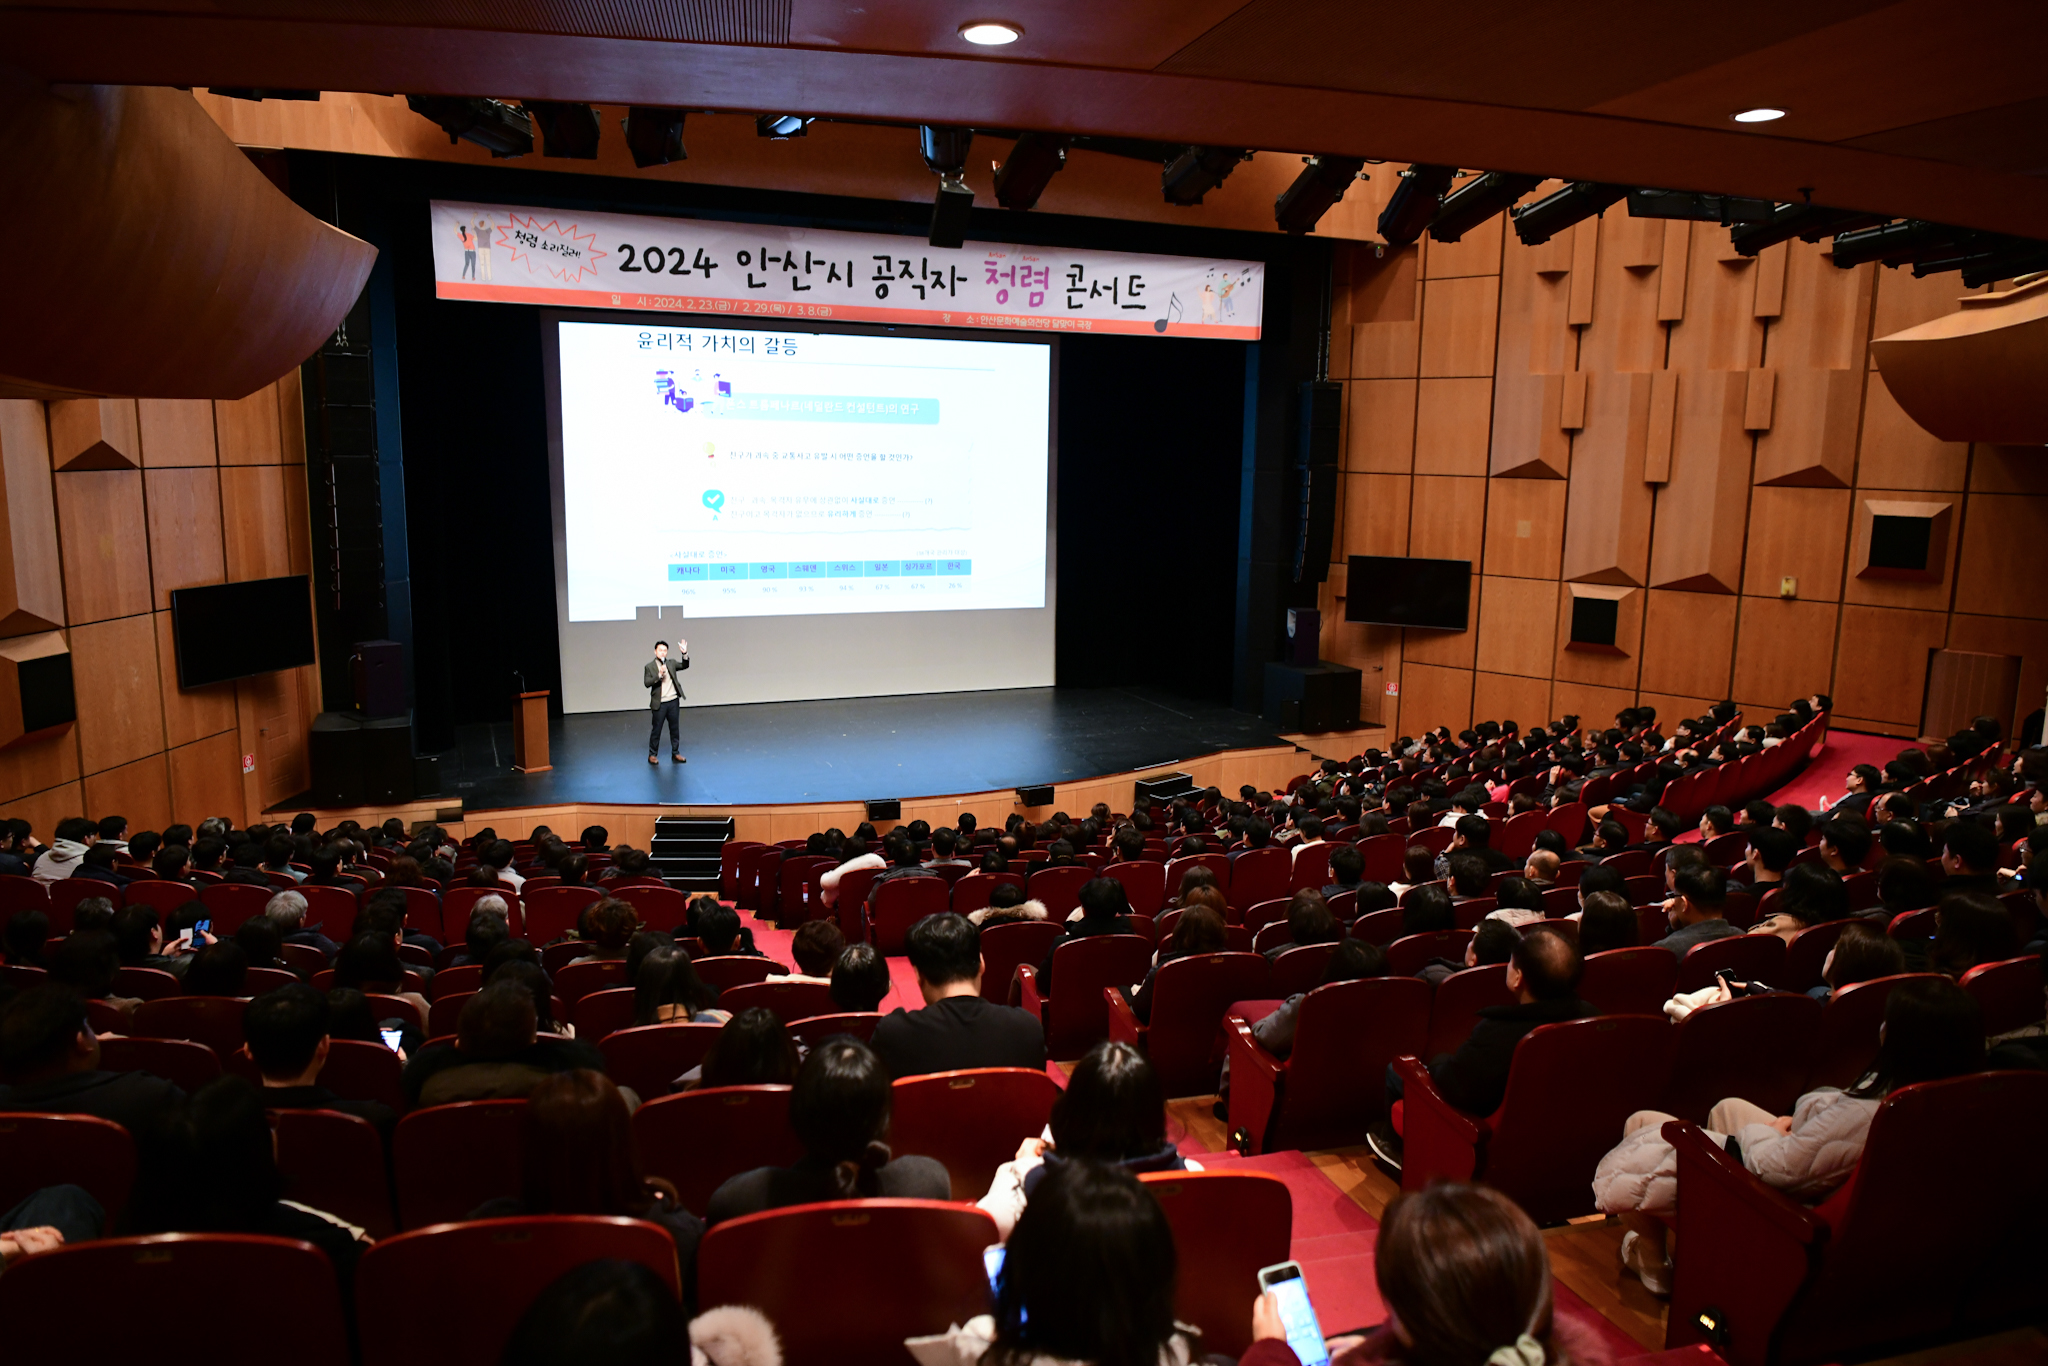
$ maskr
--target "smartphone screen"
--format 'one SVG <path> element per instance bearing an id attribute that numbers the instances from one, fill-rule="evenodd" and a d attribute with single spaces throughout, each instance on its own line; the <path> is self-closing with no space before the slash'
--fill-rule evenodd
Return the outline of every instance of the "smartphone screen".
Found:
<path id="1" fill-rule="evenodd" d="M 202 919 L 194 924 L 191 933 L 191 941 L 195 944 L 199 943 L 200 936 L 210 934 L 211 919 Z"/>
<path id="2" fill-rule="evenodd" d="M 389 1028 L 391 1029 L 380 1029 L 380 1035 L 385 1046 L 395 1052 L 401 1048 L 402 1029 Z"/>
<path id="3" fill-rule="evenodd" d="M 1330 1359 L 1298 1263 L 1288 1262 L 1262 1269 L 1259 1273 L 1260 1287 L 1277 1297 L 1288 1344 L 1304 1366 L 1326 1366 Z"/>

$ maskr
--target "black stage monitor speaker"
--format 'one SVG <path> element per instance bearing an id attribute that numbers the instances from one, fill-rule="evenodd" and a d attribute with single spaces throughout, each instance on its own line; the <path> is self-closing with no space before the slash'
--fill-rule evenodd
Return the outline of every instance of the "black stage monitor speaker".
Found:
<path id="1" fill-rule="evenodd" d="M 1197 791 L 1197 785 L 1189 774 L 1178 771 L 1136 781 L 1133 811 L 1143 811 L 1154 805 L 1164 805 L 1176 797 Z"/>
<path id="2" fill-rule="evenodd" d="M 1020 787 L 1016 789 L 1018 805 L 1029 807 L 1038 807 L 1050 805 L 1054 798 L 1054 787 L 1050 785 Z"/>
<path id="3" fill-rule="evenodd" d="M 871 822 L 890 821 L 899 821 L 901 817 L 901 804 L 899 799 L 869 799 L 864 802 L 866 819 Z"/>
<path id="4" fill-rule="evenodd" d="M 400 716 L 406 712 L 403 666 L 403 647 L 396 640 L 357 641 L 352 648 L 351 665 L 355 715 L 364 718 L 380 718 Z"/>
<path id="5" fill-rule="evenodd" d="M 1358 727 L 1363 675 L 1358 669 L 1327 662 L 1307 665 L 1273 662 L 1265 665 L 1265 720 L 1281 729 L 1317 733 Z"/>
<path id="6" fill-rule="evenodd" d="M 343 713 L 322 713 L 315 719 L 309 737 L 314 806 L 350 806 L 409 801 L 414 797 L 415 772 L 410 718 L 402 717 L 364 721 Z"/>

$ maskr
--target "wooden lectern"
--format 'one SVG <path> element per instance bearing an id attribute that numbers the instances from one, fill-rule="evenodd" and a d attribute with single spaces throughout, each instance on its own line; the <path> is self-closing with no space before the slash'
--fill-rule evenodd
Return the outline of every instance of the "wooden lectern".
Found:
<path id="1" fill-rule="evenodd" d="M 517 694 L 515 698 L 514 733 L 514 769 L 527 774 L 551 770 L 549 746 L 548 707 L 549 691 L 543 690 Z"/>

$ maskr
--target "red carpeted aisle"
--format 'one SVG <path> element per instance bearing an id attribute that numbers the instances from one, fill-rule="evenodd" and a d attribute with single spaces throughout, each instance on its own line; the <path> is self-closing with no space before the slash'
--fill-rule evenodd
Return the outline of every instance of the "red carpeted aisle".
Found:
<path id="1" fill-rule="evenodd" d="M 1858 764 L 1869 763 L 1881 768 L 1905 749 L 1920 746 L 1897 738 L 1831 729 L 1820 748 L 1793 780 L 1766 797 L 1776 805 L 1793 804 L 1816 810 L 1822 798 L 1837 801 L 1846 793 L 1846 774 Z M 1700 839 L 1696 828 L 1681 835 L 1678 842 L 1691 843 Z"/>

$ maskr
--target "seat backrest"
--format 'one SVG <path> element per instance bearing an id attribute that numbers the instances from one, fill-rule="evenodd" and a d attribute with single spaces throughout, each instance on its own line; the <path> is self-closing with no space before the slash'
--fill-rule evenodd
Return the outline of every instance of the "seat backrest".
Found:
<path id="1" fill-rule="evenodd" d="M 1807 1088 L 1822 1086 L 1848 1088 L 1864 1075 L 1875 1060 L 1880 1043 L 1880 1030 L 1890 993 L 1903 982 L 1933 979 L 1938 974 L 1906 973 L 1872 979 L 1835 990 L 1826 1004 L 1812 1048 Z"/>
<path id="2" fill-rule="evenodd" d="M 827 983 L 770 978 L 758 983 L 744 984 L 722 990 L 717 1004 L 719 1008 L 736 1014 L 745 1009 L 759 1007 L 771 1010 L 786 1024 L 815 1015 L 835 1013 L 838 1009 Z"/>
<path id="3" fill-rule="evenodd" d="M 1580 845 L 1587 826 L 1586 806 L 1580 802 L 1570 802 L 1555 807 L 1548 813 L 1547 828 L 1557 831 L 1569 847 L 1576 847 Z"/>
<path id="4" fill-rule="evenodd" d="M 1475 931 L 1468 929 L 1449 929 L 1402 936 L 1387 946 L 1388 970 L 1399 975 L 1413 975 L 1432 960 L 1440 958 L 1456 962 L 1462 962 L 1466 945 Z"/>
<path id="5" fill-rule="evenodd" d="M 134 1033 L 145 1037 L 184 1039 L 205 1044 L 224 1058 L 243 1045 L 242 1016 L 247 1003 L 238 998 L 193 996 L 180 996 L 145 1002 L 133 1013 Z"/>
<path id="6" fill-rule="evenodd" d="M 882 1016 L 877 1012 L 844 1012 L 818 1015 L 791 1023 L 787 1027 L 792 1038 L 807 1048 L 814 1048 L 828 1038 L 843 1034 L 857 1038 L 864 1042 L 871 1040 L 874 1031 Z"/>
<path id="7" fill-rule="evenodd" d="M 94 878 L 71 877 L 49 884 L 47 891 L 51 937 L 60 937 L 69 933 L 74 926 L 73 917 L 77 905 L 84 900 L 95 897 L 106 897 L 118 911 L 125 903 L 123 887 Z"/>
<path id="8" fill-rule="evenodd" d="M 533 943 L 542 943 L 574 933 L 581 909 L 600 898 L 601 894 L 596 888 L 588 886 L 563 887 L 555 886 L 527 890 L 522 898 L 527 938 Z"/>
<path id="9" fill-rule="evenodd" d="M 890 1143 L 894 1152 L 933 1158 L 947 1166 L 955 1200 L 975 1200 L 987 1191 L 998 1167 L 1014 1159 L 1022 1139 L 1039 1136 L 1049 1121 L 1051 1109 L 1061 1089 L 1042 1068 L 988 1068 L 950 1071 L 900 1079 L 894 1083 Z"/>
<path id="10" fill-rule="evenodd" d="M 873 888 L 869 910 L 876 948 L 885 955 L 905 953 L 907 936 L 911 927 L 929 915 L 944 913 L 950 906 L 950 886 L 943 878 L 903 876 L 880 882 Z"/>
<path id="11" fill-rule="evenodd" d="M 636 991 L 629 987 L 616 987 L 584 994 L 570 1008 L 570 1020 L 579 1039 L 588 1042 L 597 1042 L 617 1031 L 633 1027 Z M 439 1033 L 442 1020 L 433 1021 L 432 1029 Z"/>
<path id="12" fill-rule="evenodd" d="M 1043 921 L 1018 921 L 984 927 L 980 932 L 979 941 L 984 967 L 981 993 L 984 999 L 1007 1004 L 1015 969 L 1020 965 L 1038 966 L 1063 931 L 1063 925 L 1053 918 Z"/>
<path id="13" fill-rule="evenodd" d="M 1166 897 L 1165 863 L 1142 858 L 1134 861 L 1110 863 L 1103 868 L 1102 875 L 1114 879 L 1123 885 L 1133 914 L 1156 915 L 1163 908 Z"/>
<path id="14" fill-rule="evenodd" d="M 1391 834 L 1370 836 L 1358 841 L 1357 845 L 1364 863 L 1362 880 L 1389 883 L 1400 879 L 1403 871 L 1406 843 L 1404 835 Z"/>
<path id="15" fill-rule="evenodd" d="M 1428 1059 L 1454 1051 L 1463 1044 L 1477 1023 L 1479 1011 L 1490 1006 L 1512 1004 L 1515 999 L 1506 982 L 1507 964 L 1489 964 L 1465 969 L 1453 973 L 1437 985 L 1431 1006 L 1426 1046 L 1419 1056 Z"/>
<path id="16" fill-rule="evenodd" d="M 1526 811 L 1508 818 L 1491 837 L 1492 846 L 1507 857 L 1525 860 L 1533 849 L 1535 836 L 1547 825 L 1548 813 L 1539 809 Z"/>
<path id="17" fill-rule="evenodd" d="M 437 1001 L 448 996 L 473 992 L 482 988 L 482 964 L 471 964 L 440 969 L 429 984 L 428 994 L 430 1001 Z"/>
<path id="18" fill-rule="evenodd" d="M 492 1199 L 520 1195 L 522 1186 L 525 1099 L 496 1099 L 432 1106 L 412 1111 L 399 1121 L 391 1147 L 399 1226 L 410 1229 L 466 1219 L 472 1210 Z"/>
<path id="19" fill-rule="evenodd" d="M 1432 999 L 1429 984 L 1415 977 L 1378 977 L 1329 984 L 1312 989 L 1301 1004 L 1292 1051 L 1286 1061 L 1281 1101 L 1258 1150 L 1331 1147 L 1357 1142 L 1369 1124 L 1385 1115 L 1385 1069 L 1395 1056 L 1424 1054 Z"/>
<path id="20" fill-rule="evenodd" d="M 988 1310 L 989 1288 L 981 1251 L 999 1240 L 995 1221 L 984 1211 L 947 1202 L 885 1199 L 794 1206 L 724 1221 L 707 1232 L 698 1257 L 698 1303 L 705 1308 L 744 1304 L 760 1310 L 776 1326 L 785 1362 L 879 1362 L 903 1360 L 905 1338 L 940 1333 Z"/>
<path id="21" fill-rule="evenodd" d="M 787 846 L 777 845 L 761 851 L 760 857 L 752 863 L 754 884 L 752 909 L 761 914 L 772 918 L 776 915 L 780 899 L 780 865 L 790 855 Z"/>
<path id="22" fill-rule="evenodd" d="M 1861 1158 L 1849 1184 L 1820 1208 L 1833 1227 L 1816 1270 L 1778 1329 L 1784 1352 L 1801 1360 L 1842 1359 L 1886 1343 L 1954 1329 L 1958 1310 L 1984 1285 L 2038 1259 L 2039 1226 L 2048 1200 L 2048 1177 L 2037 1162 L 1986 1160 L 1986 1155 L 2025 1152 L 2048 1128 L 2048 1074 L 2029 1072 L 1989 1072 L 1902 1087 L 1886 1096 L 1871 1123 Z M 1941 1173 L 1938 1192 L 1929 1188 L 1930 1173 Z"/>
<path id="23" fill-rule="evenodd" d="M 1198 866 L 1207 867 L 1215 876 L 1218 887 L 1227 893 L 1230 877 L 1230 861 L 1224 853 L 1206 853 L 1199 855 L 1180 855 L 1169 860 L 1164 870 L 1164 888 L 1168 899 L 1178 895 L 1182 878 L 1188 868 Z"/>
<path id="24" fill-rule="evenodd" d="M 91 1116 L 0 1112 L 0 1211 L 8 1210 L 43 1187 L 70 1184 L 85 1188 L 105 1209 L 107 1228 L 115 1227 L 133 1187 L 137 1158 L 134 1140 L 120 1123 Z"/>
<path id="25" fill-rule="evenodd" d="M 1587 956 L 1578 996 L 1596 1006 L 1602 1014 L 1658 1014 L 1673 993 L 1678 971 L 1678 959 L 1668 950 L 1650 945 L 1600 951 Z"/>
<path id="26" fill-rule="evenodd" d="M 1077 1058 L 1108 1035 L 1107 1007 L 1102 994 L 1105 987 L 1141 982 L 1151 966 L 1152 946 L 1139 935 L 1102 935 L 1065 942 L 1054 951 L 1052 993 L 1043 1010 L 1048 1055 L 1059 1060 Z"/>
<path id="27" fill-rule="evenodd" d="M 735 901 L 741 856 L 748 850 L 766 847 L 763 842 L 732 839 L 725 842 L 720 849 L 720 884 L 719 895 L 722 900 Z"/>
<path id="28" fill-rule="evenodd" d="M 319 1084 L 345 1099 L 377 1101 L 398 1112 L 405 1108 L 402 1080 L 403 1066 L 396 1053 L 381 1043 L 353 1040 L 331 1040 L 328 1058 L 318 1078 Z"/>
<path id="29" fill-rule="evenodd" d="M 1243 925 L 1255 934 L 1269 925 L 1286 921 L 1292 902 L 1290 897 L 1279 897 L 1251 904 L 1243 909 Z"/>
<path id="30" fill-rule="evenodd" d="M 11 1361 L 56 1362 L 81 1359 L 143 1361 L 167 1356 L 164 1325 L 157 1315 L 135 1312 L 98 1312 L 89 1326 L 91 1349 L 82 1354 L 78 1314 L 55 1311 L 60 1307 L 184 1305 L 214 1301 L 226 1287 L 262 1287 L 206 1333 L 205 1360 L 212 1366 L 260 1366 L 278 1361 L 281 1344 L 287 1344 L 294 1366 L 347 1366 L 350 1360 L 342 1306 L 334 1270 L 326 1255 L 310 1244 L 290 1239 L 238 1234 L 167 1234 L 79 1243 L 23 1259 L 0 1278 L 0 1317 L 9 1324 L 7 1350 Z"/>
<path id="31" fill-rule="evenodd" d="M 1267 989 L 1273 997 L 1281 999 L 1310 991 L 1321 984 L 1330 960 L 1339 944 L 1332 942 L 1287 948 L 1271 960 L 1270 978 Z M 1284 942 L 1288 930 L 1285 925 L 1267 926 L 1269 932 L 1277 931 Z M 1255 952 L 1269 946 L 1255 946 Z"/>
<path id="32" fill-rule="evenodd" d="M 1248 907 L 1262 901 L 1288 897 L 1291 893 L 1291 850 L 1269 847 L 1241 852 L 1228 862 L 1230 869 L 1226 894 L 1229 907 L 1241 913 Z"/>
<path id="33" fill-rule="evenodd" d="M 426 1032 L 429 1039 L 458 1033 L 461 1010 L 478 991 L 473 989 L 440 996 L 431 1001 Z"/>
<path id="34" fill-rule="evenodd" d="M 1478 1177 L 1513 1198 L 1541 1225 L 1593 1212 L 1591 1181 L 1600 1158 L 1613 1146 L 1629 1114 L 1655 1106 L 1668 1083 L 1673 1043 L 1671 1025 L 1659 1014 L 1594 1017 L 1539 1026 L 1517 1043 L 1502 1107 L 1490 1118 L 1491 1135 Z"/>
<path id="35" fill-rule="evenodd" d="M 449 889 L 444 895 L 442 905 L 444 940 L 452 942 L 463 940 L 466 936 L 467 926 L 476 902 L 488 896 L 499 896 L 505 901 L 508 914 L 508 925 L 515 937 L 525 937 L 525 924 L 520 897 L 508 883 L 494 887 L 476 887 L 460 886 Z"/>
<path id="36" fill-rule="evenodd" d="M 335 886 L 302 886 L 297 889 L 307 902 L 305 925 L 318 928 L 330 939 L 340 943 L 346 939 L 358 905 L 356 894 L 351 889 Z M 438 915 L 429 923 L 422 923 L 418 914 L 408 906 L 408 921 L 414 928 L 438 937 L 448 937 Z M 460 939 L 459 926 L 454 938 Z M 465 928 L 467 917 L 465 911 L 463 922 Z"/>
<path id="37" fill-rule="evenodd" d="M 1814 925 L 1797 933 L 1786 946 L 1783 965 L 1777 978 L 1767 978 L 1772 985 L 1785 991 L 1804 992 L 1821 984 L 1823 969 L 1828 955 L 1850 921 L 1844 919 Z"/>
<path id="38" fill-rule="evenodd" d="M 826 913 L 820 899 L 819 878 L 838 864 L 838 860 L 829 857 L 808 855 L 785 855 L 779 869 L 778 923 L 786 925 L 821 917 Z"/>
<path id="39" fill-rule="evenodd" d="M 148 905 L 166 916 L 199 895 L 198 890 L 189 882 L 151 879 L 138 879 L 122 889 L 125 905 Z M 12 908 L 0 903 L 0 913 L 11 914 Z M 8 886 L 12 880 L 0 877 L 0 889 Z"/>
<path id="40" fill-rule="evenodd" d="M 1433 825 L 1418 831 L 1412 831 L 1408 838 L 1408 845 L 1426 848 L 1433 855 L 1445 853 L 1455 835 L 1455 829 L 1449 826 Z"/>
<path id="41" fill-rule="evenodd" d="M 1679 962 L 1675 990 L 1682 992 L 1695 991 L 1714 984 L 1716 971 L 1726 970 L 1735 981 L 1763 983 L 1775 988 L 1784 987 L 1785 945 L 1776 934 L 1736 934 L 1694 945 Z"/>
<path id="42" fill-rule="evenodd" d="M 1986 1034 L 1994 1036 L 2039 1023 L 2045 1014 L 2040 955 L 2025 955 L 2017 958 L 1978 964 L 1964 973 L 1959 983 L 1978 1003 L 1983 1015 Z"/>
<path id="43" fill-rule="evenodd" d="M 667 1095 L 675 1078 L 700 1064 L 723 1026 L 715 1023 L 684 1022 L 652 1025 L 621 1029 L 598 1040 L 598 1046 L 606 1061 L 606 1072 L 616 1084 L 634 1089 L 643 1099 Z"/>
<path id="44" fill-rule="evenodd" d="M 790 1087 L 765 1085 L 703 1089 L 649 1099 L 633 1114 L 632 1129 L 645 1173 L 667 1179 L 676 1186 L 683 1206 L 701 1217 L 707 1212 L 709 1198 L 726 1179 L 760 1166 L 788 1167 L 803 1155 L 803 1148 L 788 1124 Z"/>
<path id="45" fill-rule="evenodd" d="M 242 883 L 221 883 L 201 889 L 198 897 L 209 909 L 213 923 L 212 933 L 218 938 L 230 938 L 243 923 L 263 913 L 276 889 L 259 887 Z"/>
<path id="46" fill-rule="evenodd" d="M 1027 896 L 1045 904 L 1049 921 L 1060 923 L 1079 907 L 1080 888 L 1097 875 L 1092 868 L 1077 865 L 1069 866 L 1037 868 L 1030 873 L 1026 886 Z"/>
<path id="47" fill-rule="evenodd" d="M 113 982 L 113 995 L 148 1001 L 183 995 L 183 986 L 179 978 L 166 970 L 136 966 L 126 966 L 116 969 Z"/>
<path id="48" fill-rule="evenodd" d="M 1138 1178 L 1158 1200 L 1173 1232 L 1178 1266 L 1175 1318 L 1201 1328 L 1201 1350 L 1228 1356 L 1240 1355 L 1250 1346 L 1252 1301 L 1241 1289 L 1248 1282 L 1256 1287 L 1258 1269 L 1288 1259 L 1292 1235 L 1292 1198 L 1288 1185 L 1277 1176 L 1255 1171 L 1151 1172 Z"/>
<path id="49" fill-rule="evenodd" d="M 145 1072 L 175 1083 L 189 1094 L 221 1074 L 223 1057 L 205 1044 L 183 1040 L 118 1036 L 100 1040 L 100 1069 L 114 1072 Z"/>
<path id="50" fill-rule="evenodd" d="M 688 896 L 680 890 L 664 885 L 635 883 L 619 887 L 609 894 L 632 905 L 645 928 L 671 933 L 684 923 L 687 917 Z"/>
<path id="51" fill-rule="evenodd" d="M 1266 998 L 1271 966 L 1263 956 L 1248 952 L 1227 952 L 1183 957 L 1161 965 L 1154 981 L 1145 1049 L 1169 1097 L 1205 1094 L 1215 1091 L 1222 1057 L 1220 1024 L 1234 1001 Z M 1056 964 L 1055 987 L 1062 985 Z"/>
<path id="52" fill-rule="evenodd" d="M 776 974 L 777 962 L 761 955 L 727 954 L 696 959 L 692 965 L 700 980 L 722 991 L 728 988 L 767 980 Z"/>
<path id="53" fill-rule="evenodd" d="M 1291 857 L 1290 890 L 1311 889 L 1319 890 L 1330 883 L 1329 858 L 1335 846 L 1325 841 L 1316 844 L 1288 851 Z"/>
<path id="54" fill-rule="evenodd" d="M 1781 992 L 1741 997 L 1696 1009 L 1676 1026 L 1672 1076 L 1660 1109 L 1697 1124 L 1704 1124 L 1709 1110 L 1723 1098 L 1740 1097 L 1775 1114 L 1790 1114 L 1803 1090 L 1812 1049 L 1823 1011 L 1819 1002 L 1803 994 Z"/>
<path id="55" fill-rule="evenodd" d="M 951 910 L 963 915 L 988 907 L 995 887 L 1006 883 L 1021 888 L 1026 884 L 1022 872 L 1006 872 L 994 873 L 974 871 L 953 882 L 950 898 Z"/>
<path id="56" fill-rule="evenodd" d="M 284 1198 L 331 1213 L 365 1229 L 374 1238 L 387 1237 L 396 1230 L 386 1169 L 384 1142 L 374 1125 L 358 1115 L 330 1110 L 287 1110 L 272 1112 L 276 1162 L 286 1184 Z"/>
<path id="57" fill-rule="evenodd" d="M 554 977 L 554 994 L 572 1009 L 583 996 L 627 985 L 625 959 L 602 959 L 584 962 L 570 962 Z"/>
<path id="58" fill-rule="evenodd" d="M 363 1366 L 407 1366 L 428 1362 L 444 1366 L 483 1366 L 500 1361 L 513 1330 L 530 1303 L 553 1282 L 579 1265 L 598 1260 L 635 1261 L 655 1272 L 679 1298 L 681 1283 L 673 1238 L 662 1226 L 641 1220 L 585 1215 L 554 1215 L 487 1220 L 402 1234 L 379 1242 L 363 1255 L 356 1274 L 356 1300 Z"/>
<path id="59" fill-rule="evenodd" d="M 1349 936 L 1385 948 L 1401 937 L 1405 929 L 1405 916 L 1397 906 L 1359 916 L 1351 925 Z"/>
<path id="60" fill-rule="evenodd" d="M 52 908 L 48 891 L 43 883 L 28 875 L 0 875 L 0 917 L 6 917 L 22 910 L 39 910 L 48 915 Z M 191 898 L 191 889 L 184 884 L 171 884 L 183 887 L 187 901 Z"/>

